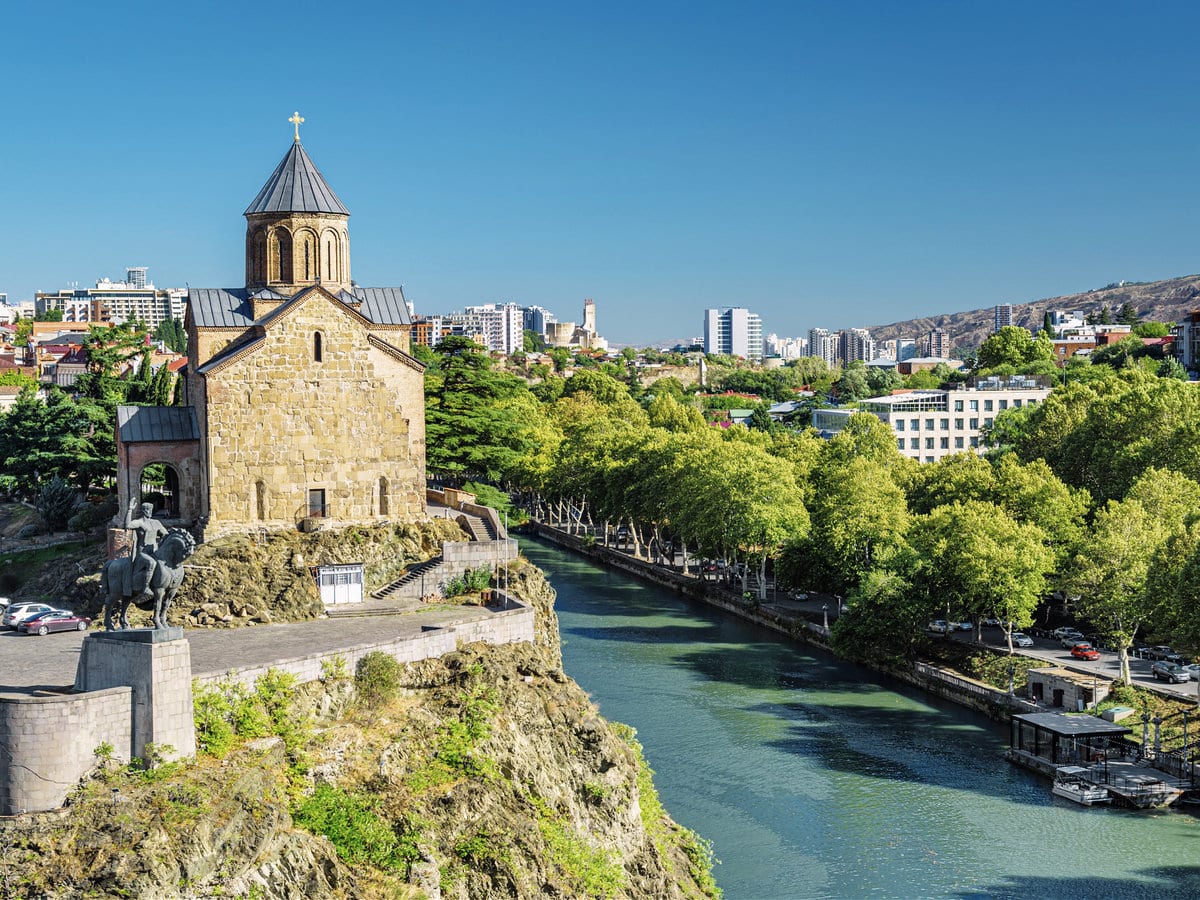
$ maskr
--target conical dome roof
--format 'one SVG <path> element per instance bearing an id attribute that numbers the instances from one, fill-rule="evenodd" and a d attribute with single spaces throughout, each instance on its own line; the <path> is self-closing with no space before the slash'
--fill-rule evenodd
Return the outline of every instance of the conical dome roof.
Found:
<path id="1" fill-rule="evenodd" d="M 295 141 L 244 214 L 301 212 L 349 215 L 348 211 L 328 184 L 303 148 L 299 141 Z"/>

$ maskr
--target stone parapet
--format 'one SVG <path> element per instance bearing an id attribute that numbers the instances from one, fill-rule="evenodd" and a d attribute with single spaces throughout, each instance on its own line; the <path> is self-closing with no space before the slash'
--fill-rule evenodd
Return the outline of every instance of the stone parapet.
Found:
<path id="1" fill-rule="evenodd" d="M 0 816 L 57 808 L 64 803 L 69 793 L 96 764 L 95 749 L 105 744 L 112 747 L 114 758 L 123 761 L 129 760 L 133 690 L 126 685 L 81 695 L 50 693 L 0 696 Z"/>

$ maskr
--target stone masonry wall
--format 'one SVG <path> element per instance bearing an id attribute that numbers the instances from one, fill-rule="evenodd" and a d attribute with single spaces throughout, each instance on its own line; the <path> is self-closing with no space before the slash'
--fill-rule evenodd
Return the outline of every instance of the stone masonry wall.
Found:
<path id="1" fill-rule="evenodd" d="M 112 745 L 115 759 L 129 760 L 131 729 L 132 691 L 131 687 L 116 687 L 86 694 L 48 694 L 41 696 L 9 696 L 0 698 L 0 815 L 15 815 L 25 811 L 40 811 L 59 807 L 82 777 L 96 765 L 95 749 L 104 743 Z"/>
<path id="2" fill-rule="evenodd" d="M 420 372 L 368 342 L 369 325 L 347 313 L 342 303 L 315 290 L 268 326 L 262 346 L 206 377 L 205 424 L 208 440 L 209 519 L 204 538 L 255 528 L 293 527 L 308 514 L 308 490 L 324 489 L 328 521 L 332 527 L 423 515 L 425 449 L 423 379 Z M 380 331 L 381 339 L 407 344 L 407 334 Z M 314 334 L 321 334 L 322 361 L 314 361 Z M 381 479 L 386 479 L 386 504 L 381 499 Z"/>
<path id="3" fill-rule="evenodd" d="M 510 600 L 511 608 L 491 613 L 488 617 L 429 629 L 417 636 L 363 645 L 286 660 L 281 660 L 198 677 L 197 684 L 214 683 L 230 679 L 249 686 L 270 669 L 294 674 L 301 683 L 319 680 L 323 675 L 323 666 L 337 658 L 342 659 L 352 674 L 358 661 L 368 653 L 376 651 L 387 653 L 402 663 L 415 662 L 439 657 L 455 650 L 460 643 L 484 642 L 496 645 L 534 641 L 534 610 Z"/>

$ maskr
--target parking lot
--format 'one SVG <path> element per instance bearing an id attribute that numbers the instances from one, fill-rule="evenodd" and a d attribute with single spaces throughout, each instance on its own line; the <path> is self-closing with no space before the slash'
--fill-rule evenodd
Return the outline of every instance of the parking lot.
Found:
<path id="1" fill-rule="evenodd" d="M 1034 641 L 1034 647 L 1017 648 L 1018 653 L 1039 658 L 1081 672 L 1095 674 L 1099 677 L 1114 680 L 1119 678 L 1117 653 L 1100 649 L 1100 658 L 1095 661 L 1080 660 L 1071 656 L 1069 647 L 1062 647 L 1060 641 L 1045 634 L 1032 630 L 1026 632 Z M 1173 684 L 1156 680 L 1151 673 L 1152 660 L 1136 658 L 1130 655 L 1130 673 L 1135 684 L 1184 697 L 1195 697 L 1200 704 L 1200 682 L 1195 681 Z M 987 646 L 1008 651 L 1003 631 L 995 627 L 985 627 L 982 632 L 983 642 Z M 970 632 L 957 631 L 950 633 L 953 640 L 975 643 L 976 634 L 974 630 Z"/>

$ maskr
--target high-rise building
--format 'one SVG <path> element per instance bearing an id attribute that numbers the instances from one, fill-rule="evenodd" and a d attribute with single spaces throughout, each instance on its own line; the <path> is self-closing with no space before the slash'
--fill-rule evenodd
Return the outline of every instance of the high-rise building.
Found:
<path id="1" fill-rule="evenodd" d="M 950 335 L 944 330 L 940 328 L 934 328 L 923 338 L 923 347 L 924 355 L 930 357 L 949 358 L 952 349 Z"/>
<path id="2" fill-rule="evenodd" d="M 144 289 L 147 285 L 147 275 L 148 267 L 127 267 L 126 272 L 126 283 L 136 289 Z"/>
<path id="3" fill-rule="evenodd" d="M 838 355 L 841 362 L 845 364 L 856 361 L 867 362 L 875 358 L 875 342 L 866 329 L 853 328 L 844 331 L 839 334 L 838 349 Z"/>
<path id="4" fill-rule="evenodd" d="M 813 328 L 809 330 L 808 347 L 808 356 L 822 358 L 830 366 L 836 365 L 838 361 L 838 353 L 839 335 L 831 334 L 828 330 L 821 328 Z"/>
<path id="5" fill-rule="evenodd" d="M 474 317 L 478 322 L 485 339 L 484 344 L 490 351 L 508 354 L 523 349 L 523 336 L 524 320 L 522 308 L 517 303 L 510 302 L 503 304 L 491 304 L 467 307 L 465 312 L 468 317 Z"/>
<path id="6" fill-rule="evenodd" d="M 706 309 L 704 324 L 704 347 L 706 353 L 712 354 L 738 356 L 753 361 L 761 361 L 763 353 L 762 323 L 760 316 L 744 308 L 736 307 L 720 309 Z"/>
<path id="7" fill-rule="evenodd" d="M 781 337 L 773 333 L 767 336 L 764 341 L 764 351 L 767 356 L 775 356 L 785 359 L 795 359 L 806 355 L 808 339 L 797 337 L 793 338 Z"/>
<path id="8" fill-rule="evenodd" d="M 1012 325 L 1012 304 L 999 304 L 994 307 L 994 332 L 998 332 L 1003 327 Z"/>
<path id="9" fill-rule="evenodd" d="M 557 322 L 555 315 L 545 308 L 538 306 L 533 306 L 524 308 L 523 315 L 523 329 L 530 330 L 544 337 L 547 332 L 549 324 Z"/>

